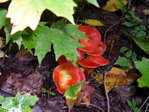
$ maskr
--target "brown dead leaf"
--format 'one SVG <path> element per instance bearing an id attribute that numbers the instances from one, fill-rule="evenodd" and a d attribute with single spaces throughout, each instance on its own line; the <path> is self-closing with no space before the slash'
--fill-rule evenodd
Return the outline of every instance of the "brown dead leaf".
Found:
<path id="1" fill-rule="evenodd" d="M 78 93 L 77 94 L 77 98 L 75 99 L 66 98 L 66 104 L 68 107 L 70 111 L 72 109 L 74 105 L 79 106 L 80 102 L 82 101 L 88 105 L 85 106 L 89 106 L 90 102 L 90 99 L 92 95 L 95 91 L 95 88 L 87 84 L 89 83 L 87 82 L 83 84 L 82 87 L 81 91 Z"/>
<path id="2" fill-rule="evenodd" d="M 115 88 L 116 88 L 122 85 L 128 85 L 134 82 L 139 76 L 137 74 L 133 73 L 128 74 L 128 75 L 122 70 L 118 68 L 114 67 L 111 69 L 112 70 L 107 72 L 108 74 L 106 78 L 106 88 L 108 92 L 112 89 Z M 104 82 L 103 77 L 103 75 L 101 74 L 97 74 L 94 78 L 101 83 L 102 83 Z"/>
<path id="3" fill-rule="evenodd" d="M 118 0 L 109 0 L 103 8 L 105 10 L 110 12 L 114 12 L 118 10 L 119 10 L 118 5 Z M 125 4 L 126 6 L 127 2 L 126 0 L 122 0 L 123 4 Z"/>

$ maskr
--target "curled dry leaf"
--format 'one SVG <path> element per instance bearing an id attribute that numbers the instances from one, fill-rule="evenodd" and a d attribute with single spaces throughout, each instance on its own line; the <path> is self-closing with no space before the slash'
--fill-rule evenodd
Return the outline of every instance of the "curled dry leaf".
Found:
<path id="1" fill-rule="evenodd" d="M 77 107 L 80 103 L 82 101 L 88 105 L 85 106 L 89 106 L 91 97 L 94 92 L 95 92 L 95 88 L 89 85 L 88 86 L 88 82 L 81 82 L 77 84 L 68 88 L 65 93 L 64 95 L 66 99 L 66 103 L 69 109 L 69 110 L 72 109 L 72 108 L 75 104 Z"/>
<path id="2" fill-rule="evenodd" d="M 106 88 L 108 92 L 112 89 L 115 88 L 116 88 L 122 85 L 128 85 L 132 83 L 139 77 L 136 73 L 132 73 L 126 74 L 125 71 L 122 70 L 118 68 L 113 67 L 111 70 L 111 71 L 106 72 L 109 74 L 106 76 Z M 97 74 L 94 78 L 98 81 L 100 82 L 98 83 L 102 83 L 104 82 L 103 77 L 103 75 L 101 74 Z"/>
<path id="3" fill-rule="evenodd" d="M 109 0 L 103 8 L 105 10 L 110 12 L 114 12 L 118 10 L 119 10 L 119 1 L 117 0 Z M 125 0 L 121 0 L 124 5 L 128 4 L 127 3 L 127 1 Z"/>

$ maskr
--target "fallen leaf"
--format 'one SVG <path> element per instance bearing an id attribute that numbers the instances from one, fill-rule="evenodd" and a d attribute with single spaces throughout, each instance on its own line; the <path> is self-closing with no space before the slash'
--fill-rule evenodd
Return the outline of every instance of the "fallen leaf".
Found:
<path id="1" fill-rule="evenodd" d="M 0 38 L 0 49 L 4 47 L 5 45 L 5 38 L 1 37 Z"/>
<path id="2" fill-rule="evenodd" d="M 96 19 L 87 19 L 83 20 L 79 20 L 82 22 L 89 25 L 94 26 L 105 26 L 102 22 Z"/>
<path id="3" fill-rule="evenodd" d="M 3 58 L 5 55 L 4 51 L 0 51 L 0 58 Z"/>
<path id="4" fill-rule="evenodd" d="M 82 96 L 81 89 L 82 91 L 82 85 L 83 87 L 84 83 L 83 81 L 73 86 L 68 87 L 68 88 L 65 93 L 64 96 L 66 99 L 66 105 L 68 106 L 69 110 L 71 110 L 73 106 L 78 104 L 81 100 Z"/>
<path id="5" fill-rule="evenodd" d="M 143 9 L 143 13 L 146 15 L 149 15 L 149 10 L 145 9 L 144 11 Z"/>
<path id="6" fill-rule="evenodd" d="M 134 82 L 136 79 L 137 78 L 139 77 L 137 74 L 133 73 L 128 74 L 128 75 L 122 70 L 118 68 L 114 67 L 111 69 L 112 70 L 107 72 L 108 74 L 106 77 L 106 88 L 108 92 L 112 89 L 115 88 L 116 88 L 122 85 L 128 85 Z M 104 82 L 103 77 L 103 75 L 101 74 L 97 74 L 94 78 L 98 81 L 100 82 L 98 83 L 102 83 Z"/>
<path id="7" fill-rule="evenodd" d="M 103 8 L 105 10 L 110 12 L 114 12 L 120 9 L 119 5 L 119 1 L 117 0 L 109 0 Z M 127 1 L 125 0 L 121 0 L 124 5 L 128 4 L 127 3 Z"/>

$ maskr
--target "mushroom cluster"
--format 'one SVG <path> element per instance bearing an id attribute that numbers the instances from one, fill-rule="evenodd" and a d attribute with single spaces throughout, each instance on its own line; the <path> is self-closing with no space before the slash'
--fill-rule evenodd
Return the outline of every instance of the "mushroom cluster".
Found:
<path id="1" fill-rule="evenodd" d="M 82 25 L 78 27 L 78 31 L 79 30 L 85 33 L 85 35 L 90 39 L 80 39 L 77 41 L 85 47 L 78 47 L 77 50 L 79 55 L 77 63 L 82 66 L 86 68 L 96 68 L 100 66 L 103 66 L 109 64 L 109 60 L 104 58 L 102 55 L 105 51 L 106 49 L 106 45 L 102 42 L 101 41 L 101 36 L 100 32 L 96 29 L 88 26 L 82 26 Z M 59 93 L 63 94 L 67 89 L 70 86 L 72 86 L 80 82 L 80 81 L 84 81 L 86 80 L 85 73 L 79 67 L 75 67 L 72 63 L 71 61 L 67 60 L 65 56 L 61 55 L 58 60 L 59 65 L 53 70 L 53 77 L 52 75 L 55 85 L 56 83 L 57 90 L 58 88 Z"/>
<path id="2" fill-rule="evenodd" d="M 108 64 L 109 64 L 110 61 L 107 59 L 106 59 L 102 56 L 106 49 L 106 45 L 101 41 L 101 36 L 100 32 L 97 29 L 87 26 L 82 25 L 78 27 L 78 31 L 79 30 L 85 33 L 85 35 L 90 39 L 80 39 L 77 41 L 85 47 L 78 47 L 77 50 L 79 55 L 77 63 L 82 66 L 88 68 L 96 68 L 100 66 L 104 66 Z"/>

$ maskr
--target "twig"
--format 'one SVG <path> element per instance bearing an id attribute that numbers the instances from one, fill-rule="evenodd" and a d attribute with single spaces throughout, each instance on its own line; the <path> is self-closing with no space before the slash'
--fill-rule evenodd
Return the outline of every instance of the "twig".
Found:
<path id="1" fill-rule="evenodd" d="M 148 111 L 149 103 L 148 103 L 146 107 L 145 112 L 147 112 Z"/>
<path id="2" fill-rule="evenodd" d="M 107 73 L 105 73 L 104 76 L 104 85 L 105 93 L 107 101 L 107 112 L 110 112 L 110 106 L 108 93 L 106 87 L 106 79 Z"/>
<path id="3" fill-rule="evenodd" d="M 102 112 L 104 112 L 104 110 L 100 107 L 96 105 L 87 103 L 80 103 L 80 105 L 88 105 L 96 108 Z"/>
<path id="4" fill-rule="evenodd" d="M 109 30 L 113 27 L 118 24 L 125 19 L 121 19 L 112 25 L 105 31 L 104 36 L 104 44 L 105 42 L 106 39 L 105 39 Z"/>
<path id="5" fill-rule="evenodd" d="M 129 0 L 127 9 L 129 10 L 131 5 L 132 0 Z"/>
<path id="6" fill-rule="evenodd" d="M 137 112 L 139 112 L 149 99 L 149 97 L 146 98 L 146 99 Z"/>

